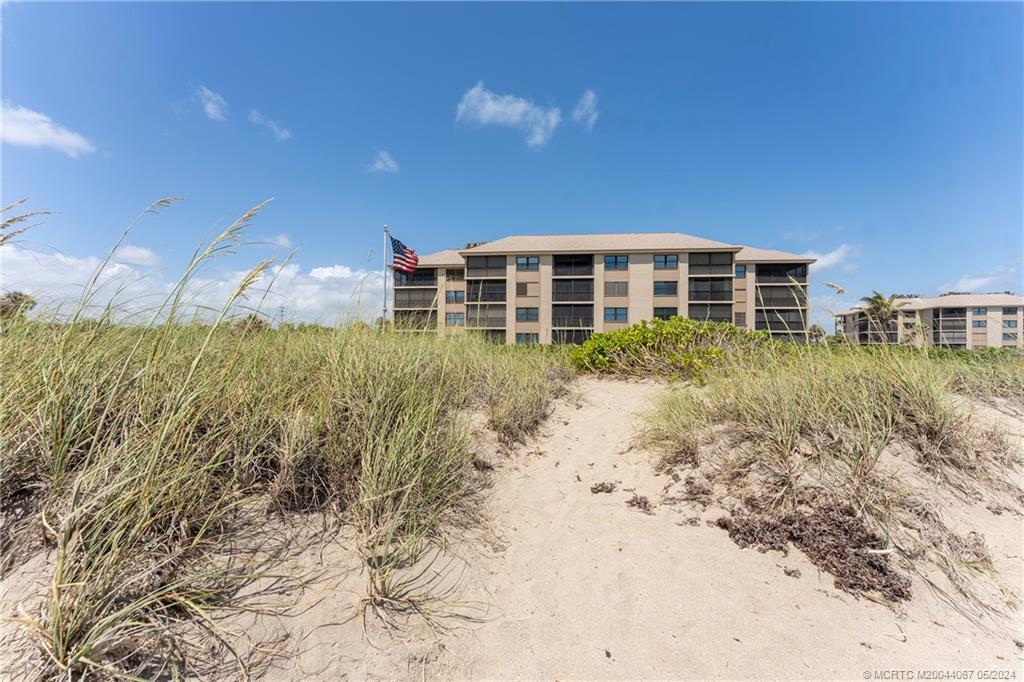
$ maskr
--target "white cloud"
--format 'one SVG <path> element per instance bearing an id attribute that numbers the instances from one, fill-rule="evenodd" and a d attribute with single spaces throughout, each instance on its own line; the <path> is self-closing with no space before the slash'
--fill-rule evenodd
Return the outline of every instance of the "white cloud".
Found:
<path id="1" fill-rule="evenodd" d="M 265 127 L 280 141 L 286 141 L 292 137 L 291 132 L 275 121 L 268 119 L 255 109 L 251 109 L 248 118 L 251 123 Z"/>
<path id="2" fill-rule="evenodd" d="M 532 101 L 511 95 L 499 95 L 487 90 L 482 80 L 464 94 L 457 106 L 456 122 L 464 120 L 479 126 L 488 125 L 498 125 L 519 129 L 525 133 L 527 145 L 531 147 L 542 147 L 549 141 L 561 119 L 561 113 L 558 107 L 545 108 L 535 105 Z"/>
<path id="3" fill-rule="evenodd" d="M 283 233 L 281 233 L 261 240 L 267 242 L 277 247 L 284 248 L 289 248 L 292 246 L 292 242 L 288 235 Z"/>
<path id="4" fill-rule="evenodd" d="M 1018 267 L 1014 265 L 1000 267 L 988 272 L 963 276 L 955 282 L 947 282 L 939 285 L 939 293 L 952 291 L 976 293 L 988 291 L 998 288 L 1013 288 L 1015 283 L 1019 287 Z"/>
<path id="5" fill-rule="evenodd" d="M 116 262 L 132 265 L 136 265 L 146 267 L 155 267 L 159 265 L 161 259 L 155 252 L 148 248 L 129 244 L 124 244 L 115 251 L 113 258 Z"/>
<path id="6" fill-rule="evenodd" d="M 57 124 L 48 115 L 3 101 L 0 111 L 0 131 L 4 143 L 18 146 L 51 148 L 63 153 L 72 158 L 78 158 L 83 154 L 90 154 L 96 151 L 95 145 L 82 135 Z"/>
<path id="7" fill-rule="evenodd" d="M 379 316 L 383 297 L 383 275 L 381 271 L 356 269 L 343 265 L 317 267 L 305 273 L 296 262 L 283 266 L 277 266 L 264 273 L 245 300 L 238 304 L 239 311 L 258 303 L 269 286 L 269 291 L 263 304 L 263 312 L 275 317 L 282 309 L 285 319 L 332 324 L 339 319 L 371 319 Z M 75 307 L 81 296 L 83 288 L 101 262 L 101 258 L 93 256 L 81 257 L 35 251 L 9 244 L 0 248 L 4 275 L 4 291 L 20 290 L 34 297 L 40 304 L 36 312 L 42 314 L 56 310 L 67 312 Z M 173 287 L 174 283 L 153 270 L 120 262 L 109 263 L 98 279 L 99 291 L 90 304 L 94 313 L 112 301 L 120 319 L 137 316 L 146 319 Z M 193 279 L 188 289 L 185 311 L 219 309 L 246 273 L 238 269 Z"/>
<path id="8" fill-rule="evenodd" d="M 811 267 L 814 272 L 818 272 L 842 264 L 847 263 L 849 259 L 858 257 L 861 253 L 861 248 L 857 245 L 843 244 L 831 251 L 824 253 L 809 251 L 801 255 L 811 258 L 816 258 L 817 260 Z M 845 266 L 846 271 L 850 272 L 849 265 Z M 858 266 L 854 265 L 854 269 Z"/>
<path id="9" fill-rule="evenodd" d="M 388 151 L 382 150 L 378 150 L 373 162 L 369 167 L 369 172 L 382 172 L 394 174 L 399 173 L 399 164 Z"/>
<path id="10" fill-rule="evenodd" d="M 228 105 L 225 99 L 219 94 L 209 89 L 203 85 L 199 85 L 194 92 L 193 97 L 200 102 L 207 117 L 213 121 L 222 122 L 226 120 Z"/>
<path id="11" fill-rule="evenodd" d="M 577 123 L 583 124 L 589 132 L 592 129 L 600 115 L 597 109 L 597 94 L 592 90 L 588 89 L 581 96 L 572 114 L 573 120 Z"/>

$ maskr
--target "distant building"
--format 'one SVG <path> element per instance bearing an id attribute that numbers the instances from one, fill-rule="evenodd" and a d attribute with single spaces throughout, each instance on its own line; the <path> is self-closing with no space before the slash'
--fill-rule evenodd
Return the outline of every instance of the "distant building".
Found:
<path id="1" fill-rule="evenodd" d="M 514 236 L 422 256 L 414 274 L 395 273 L 393 304 L 396 327 L 436 329 L 446 333 L 472 329 L 506 343 L 580 343 L 592 333 L 622 328 L 644 320 L 676 316 L 733 323 L 742 328 L 768 330 L 774 337 L 804 340 L 809 326 L 807 303 L 808 266 L 815 260 L 789 253 L 733 245 L 679 233 Z"/>
<path id="2" fill-rule="evenodd" d="M 951 293 L 932 298 L 914 297 L 901 297 L 894 300 L 898 313 L 883 330 L 865 315 L 863 307 L 859 306 L 838 315 L 836 319 L 837 332 L 844 334 L 850 342 L 861 344 L 886 343 L 904 343 L 966 349 L 985 347 L 1022 347 L 1021 328 L 1024 324 L 1024 297 L 1006 293 L 977 294 Z"/>

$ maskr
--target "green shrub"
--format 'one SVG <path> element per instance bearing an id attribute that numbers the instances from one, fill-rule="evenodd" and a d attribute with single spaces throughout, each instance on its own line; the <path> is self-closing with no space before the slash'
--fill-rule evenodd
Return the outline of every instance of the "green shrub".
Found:
<path id="1" fill-rule="evenodd" d="M 768 332 L 743 330 L 729 323 L 706 322 L 672 316 L 669 320 L 644 321 L 621 330 L 597 333 L 571 352 L 571 360 L 576 367 L 597 372 L 628 374 L 646 374 L 697 379 L 701 379 L 707 370 L 728 356 L 746 354 L 771 348 L 773 344 Z"/>

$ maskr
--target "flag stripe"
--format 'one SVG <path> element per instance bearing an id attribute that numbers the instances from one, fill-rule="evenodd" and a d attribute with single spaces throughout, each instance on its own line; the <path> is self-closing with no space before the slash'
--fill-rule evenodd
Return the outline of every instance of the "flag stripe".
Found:
<path id="1" fill-rule="evenodd" d="M 418 264 L 418 257 L 414 250 L 407 247 L 399 240 L 389 235 L 393 254 L 393 269 L 409 274 L 414 272 Z"/>

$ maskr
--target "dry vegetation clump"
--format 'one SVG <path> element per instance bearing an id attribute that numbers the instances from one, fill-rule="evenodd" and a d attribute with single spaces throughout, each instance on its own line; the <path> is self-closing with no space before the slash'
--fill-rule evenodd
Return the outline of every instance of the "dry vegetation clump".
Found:
<path id="1" fill-rule="evenodd" d="M 934 486 L 963 500 L 995 499 L 1020 513 L 1024 506 L 1013 473 L 1019 471 L 1019 458 L 999 435 L 980 426 L 958 406 L 954 393 L 962 388 L 965 376 L 990 376 L 992 371 L 960 368 L 954 358 L 931 358 L 926 352 L 904 349 L 819 348 L 791 346 L 727 364 L 709 373 L 704 386 L 682 385 L 667 389 L 646 418 L 645 440 L 664 452 L 661 470 L 697 469 L 709 480 L 711 491 L 688 489 L 669 494 L 670 499 L 712 499 L 734 511 L 729 531 L 736 540 L 778 550 L 792 543 L 837 578 L 837 585 L 855 592 L 877 592 L 891 601 L 906 598 L 910 589 L 890 575 L 889 556 L 943 590 L 930 576 L 928 566 L 939 568 L 954 592 L 977 613 L 1015 604 L 1016 599 L 997 579 L 979 536 L 961 536 L 942 522 L 935 501 L 924 497 L 921 489 Z M 976 379 L 974 387 L 983 392 L 988 384 Z"/>
<path id="2" fill-rule="evenodd" d="M 521 440 L 535 428 L 569 376 L 560 353 L 501 348 L 474 336 L 451 337 L 377 330 L 359 322 L 339 327 L 271 327 L 241 304 L 272 278 L 266 262 L 249 271 L 219 311 L 197 319 L 188 306 L 191 277 L 208 261 L 231 248 L 262 207 L 256 207 L 196 254 L 176 288 L 138 324 L 114 323 L 120 311 L 112 304 L 95 309 L 104 262 L 73 311 L 5 320 L 0 348 L 0 451 L 3 575 L 10 576 L 31 559 L 43 558 L 49 588 L 20 603 L 17 621 L 36 649 L 21 673 L 69 679 L 90 675 L 151 678 L 203 674 L 226 660 L 241 677 L 255 661 L 231 646 L 237 636 L 218 625 L 220 616 L 243 609 L 284 608 L 241 596 L 256 583 L 263 598 L 302 582 L 307 576 L 277 574 L 288 544 L 269 530 L 270 515 L 299 522 L 311 511 L 357 527 L 371 576 L 368 603 L 383 610 L 424 610 L 424 585 L 402 569 L 420 562 L 439 536 L 442 520 L 462 505 L 475 477 L 467 415 L 482 411 L 503 440 Z M 170 206 L 163 200 L 146 212 Z"/>

